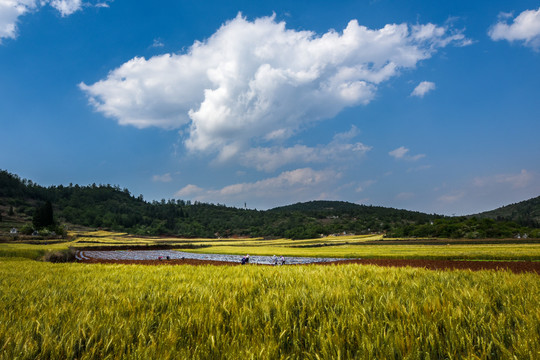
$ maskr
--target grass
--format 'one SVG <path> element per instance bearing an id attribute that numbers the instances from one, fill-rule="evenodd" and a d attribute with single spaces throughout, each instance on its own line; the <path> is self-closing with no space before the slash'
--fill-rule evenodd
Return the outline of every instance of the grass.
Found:
<path id="1" fill-rule="evenodd" d="M 370 359 L 514 359 L 537 359 L 540 354 L 540 313 L 538 309 L 540 294 L 540 278 L 534 274 L 514 274 L 507 272 L 432 271 L 407 268 L 401 269 L 354 265 L 287 267 L 191 267 L 54 264 L 15 259 L 0 259 L 0 350 L 0 359 L 180 359 L 184 358 L 205 359 L 246 358 L 267 359 L 314 359 L 347 358 Z"/>

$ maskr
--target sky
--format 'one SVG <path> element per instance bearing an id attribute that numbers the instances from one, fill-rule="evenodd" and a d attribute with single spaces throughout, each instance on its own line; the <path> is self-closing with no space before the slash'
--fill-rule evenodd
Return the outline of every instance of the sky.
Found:
<path id="1" fill-rule="evenodd" d="M 42 185 L 95 184 L 118 185 L 147 200 L 178 199 L 261 209 L 314 200 L 337 200 L 448 215 L 472 214 L 540 196 L 540 1 L 532 1 L 304 1 L 240 1 L 0 0 L 0 168 Z"/>

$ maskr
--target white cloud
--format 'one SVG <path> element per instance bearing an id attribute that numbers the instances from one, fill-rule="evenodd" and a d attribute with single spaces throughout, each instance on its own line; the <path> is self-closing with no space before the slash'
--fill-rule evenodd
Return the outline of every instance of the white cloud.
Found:
<path id="1" fill-rule="evenodd" d="M 167 183 L 165 182 L 170 182 L 172 181 L 172 177 L 170 173 L 165 173 L 167 174 L 159 175 L 154 175 L 152 178 L 153 181 L 156 182 L 162 182 Z"/>
<path id="2" fill-rule="evenodd" d="M 416 161 L 420 159 L 425 157 L 425 154 L 418 154 L 413 156 L 409 155 L 406 155 L 411 151 L 403 146 L 400 147 L 388 153 L 388 154 L 398 160 Z"/>
<path id="3" fill-rule="evenodd" d="M 152 44 L 151 47 L 155 48 L 159 48 L 164 47 L 164 43 L 160 40 L 162 39 L 157 38 L 155 39 L 154 39 Z"/>
<path id="4" fill-rule="evenodd" d="M 460 200 L 465 196 L 465 192 L 461 191 L 457 192 L 443 195 L 438 198 L 439 201 L 444 203 L 449 204 L 454 203 Z"/>
<path id="5" fill-rule="evenodd" d="M 423 81 L 418 85 L 416 87 L 411 94 L 411 96 L 414 96 L 422 98 L 429 92 L 433 90 L 435 90 L 436 86 L 435 83 L 427 81 Z"/>
<path id="6" fill-rule="evenodd" d="M 63 17 L 68 16 L 79 10 L 81 10 L 82 6 L 82 0 L 54 0 L 50 1 L 50 6 L 51 6 L 60 12 Z"/>
<path id="7" fill-rule="evenodd" d="M 205 190 L 193 184 L 189 184 L 184 187 L 177 192 L 175 194 L 176 197 L 187 197 L 195 195 L 202 193 Z"/>
<path id="8" fill-rule="evenodd" d="M 376 181 L 374 180 L 367 180 L 357 184 L 359 185 L 355 188 L 355 192 L 362 192 L 366 190 L 366 188 L 367 188 L 376 183 Z"/>
<path id="9" fill-rule="evenodd" d="M 244 151 L 240 156 L 240 161 L 244 166 L 253 167 L 259 170 L 270 172 L 288 164 L 301 163 L 310 163 L 339 162 L 350 161 L 363 156 L 373 148 L 360 142 L 351 142 L 352 138 L 359 132 L 354 125 L 349 132 L 336 134 L 333 139 L 329 144 L 316 147 L 310 147 L 303 145 L 297 145 L 290 147 L 257 147 Z"/>
<path id="10" fill-rule="evenodd" d="M 0 44 L 3 38 L 4 39 L 8 38 L 15 39 L 17 35 L 17 24 L 19 17 L 31 12 L 36 11 L 45 6 L 50 6 L 56 9 L 61 15 L 63 17 L 69 16 L 75 12 L 81 10 L 84 5 L 92 5 L 90 4 L 83 4 L 82 0 L 4 0 L 0 0 Z M 108 7 L 106 1 L 95 5 L 97 7 Z"/>
<path id="11" fill-rule="evenodd" d="M 431 24 L 424 25 L 390 24 L 375 30 L 361 26 L 353 19 L 342 32 L 330 31 L 320 36 L 312 32 L 287 29 L 284 22 L 276 22 L 274 17 L 265 17 L 250 21 L 239 15 L 234 19 L 226 23 L 207 40 L 194 43 L 185 54 L 165 54 L 147 59 L 136 57 L 110 72 L 106 78 L 91 85 L 81 83 L 80 88 L 85 91 L 94 107 L 108 117 L 115 119 L 121 124 L 144 128 L 154 126 L 169 129 L 187 127 L 185 146 L 192 151 L 221 152 L 220 158 L 225 159 L 261 142 L 283 140 L 300 131 L 309 123 L 333 117 L 346 107 L 369 103 L 374 98 L 379 84 L 397 75 L 401 69 L 415 68 L 419 61 L 430 58 L 436 49 L 452 43 L 462 46 L 466 39 L 460 32 Z"/>
<path id="12" fill-rule="evenodd" d="M 540 195 L 540 178 L 538 173 L 524 169 L 517 173 L 503 173 L 486 176 L 480 176 L 473 179 L 468 183 L 460 187 L 448 190 L 446 184 L 441 188 L 435 189 L 435 191 L 445 191 L 437 199 L 441 206 L 437 211 L 448 214 L 455 212 L 460 214 L 475 213 L 494 209 L 518 201 L 529 199 Z"/>
<path id="13" fill-rule="evenodd" d="M 262 201 L 266 204 L 271 204 L 276 205 L 298 201 L 302 201 L 313 200 L 314 193 L 322 193 L 326 187 L 340 177 L 339 173 L 329 170 L 322 170 L 318 171 L 310 168 L 303 168 L 284 172 L 277 176 L 253 182 L 240 183 L 229 185 L 217 190 L 211 189 L 204 189 L 192 184 L 186 186 L 175 194 L 176 197 L 190 197 L 194 200 L 209 202 L 241 203 L 249 198 L 252 202 Z"/>
<path id="14" fill-rule="evenodd" d="M 490 186 L 494 184 L 505 184 L 510 185 L 512 189 L 525 188 L 530 184 L 534 177 L 531 173 L 524 169 L 518 174 L 499 174 L 489 177 L 478 177 L 473 180 L 474 185 L 478 187 L 483 187 Z"/>
<path id="15" fill-rule="evenodd" d="M 0 0 L 0 43 L 3 38 L 15 38 L 17 34 L 17 21 L 19 17 L 35 9 L 36 7 L 36 0 Z"/>
<path id="16" fill-rule="evenodd" d="M 389 151 L 389 155 L 397 159 L 401 159 L 404 158 L 404 157 L 409 150 L 409 149 L 406 148 L 402 146 L 390 152 Z"/>
<path id="17" fill-rule="evenodd" d="M 501 16 L 501 21 L 497 22 L 489 31 L 488 34 L 493 41 L 502 40 L 506 40 L 510 42 L 517 41 L 523 41 L 525 46 L 531 47 L 536 51 L 538 51 L 540 47 L 540 8 L 537 10 L 526 10 L 521 13 L 509 24 L 506 20 L 512 15 L 506 14 L 502 14 L 505 16 Z"/>

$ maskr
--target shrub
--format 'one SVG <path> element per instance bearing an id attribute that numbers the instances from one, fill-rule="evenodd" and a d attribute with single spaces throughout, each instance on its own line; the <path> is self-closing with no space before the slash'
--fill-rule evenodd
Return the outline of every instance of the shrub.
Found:
<path id="1" fill-rule="evenodd" d="M 43 260 L 47 262 L 58 263 L 74 262 L 76 259 L 75 255 L 76 253 L 75 249 L 74 249 L 70 247 L 70 248 L 63 250 L 50 251 L 45 254 L 43 258 Z"/>

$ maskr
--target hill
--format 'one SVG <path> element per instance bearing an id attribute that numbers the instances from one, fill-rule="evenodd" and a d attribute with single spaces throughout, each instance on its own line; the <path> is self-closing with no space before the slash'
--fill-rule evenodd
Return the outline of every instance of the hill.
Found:
<path id="1" fill-rule="evenodd" d="M 312 238 L 326 235 L 384 233 L 392 237 L 444 237 L 449 238 L 472 237 L 514 237 L 520 234 L 536 234 L 534 229 L 503 219 L 452 218 L 412 211 L 374 206 L 361 205 L 339 201 L 313 201 L 280 207 L 265 211 L 261 211 L 173 199 L 148 202 L 143 199 L 142 195 L 136 196 L 118 186 L 95 184 L 84 186 L 77 185 L 44 187 L 0 169 L 0 233 L 7 233 L 11 227 L 23 228 L 30 233 L 34 230 L 32 223 L 36 212 L 48 202 L 52 204 L 56 224 L 64 224 L 71 228 L 78 226 L 107 229 L 141 235 L 161 235 L 185 237 L 204 237 L 209 238 L 243 236 L 274 238 L 283 237 L 295 239 Z"/>
<path id="2" fill-rule="evenodd" d="M 333 201 L 319 200 L 300 203 L 274 208 L 268 211 L 275 212 L 299 212 L 319 217 L 324 216 L 330 216 L 347 215 L 355 217 L 373 217 L 381 219 L 386 218 L 396 221 L 396 219 L 419 222 L 426 222 L 438 218 L 442 218 L 442 216 L 434 214 L 432 215 L 415 211 L 404 210 L 377 206 L 357 204 L 343 201 Z"/>
<path id="3" fill-rule="evenodd" d="M 524 226 L 534 227 L 536 228 L 540 227 L 540 196 L 517 203 L 501 207 L 497 209 L 477 214 L 473 216 L 480 218 L 488 218 L 501 221 L 502 220 L 515 222 Z"/>

